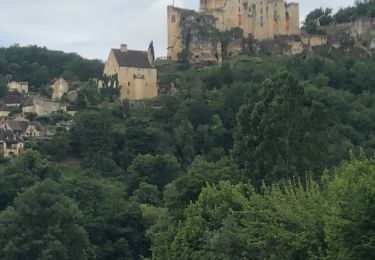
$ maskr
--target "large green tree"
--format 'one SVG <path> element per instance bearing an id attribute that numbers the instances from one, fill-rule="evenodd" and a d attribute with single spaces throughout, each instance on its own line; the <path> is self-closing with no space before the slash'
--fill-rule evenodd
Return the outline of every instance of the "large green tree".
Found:
<path id="1" fill-rule="evenodd" d="M 81 214 L 76 204 L 70 199 L 64 195 L 59 185 L 51 180 L 47 180 L 41 183 L 38 183 L 21 193 L 15 201 L 14 206 L 9 207 L 0 214 L 0 258 L 12 260 L 17 259 L 22 260 L 53 259 L 66 260 L 75 259 L 90 259 L 90 245 L 87 234 L 81 223 Z"/>
<path id="2" fill-rule="evenodd" d="M 374 259 L 375 255 L 375 160 L 363 158 L 360 160 L 355 159 L 341 167 L 336 171 L 332 180 L 328 181 L 327 193 L 330 201 L 330 207 L 326 219 L 326 227 L 325 231 L 329 248 L 329 257 L 339 259 Z"/>
<path id="3" fill-rule="evenodd" d="M 36 183 L 48 179 L 58 181 L 60 178 L 60 174 L 56 167 L 37 152 L 30 150 L 26 150 L 8 166 L 0 170 L 0 211 L 11 204 L 19 192 L 21 192 L 25 189 L 30 187 Z"/>

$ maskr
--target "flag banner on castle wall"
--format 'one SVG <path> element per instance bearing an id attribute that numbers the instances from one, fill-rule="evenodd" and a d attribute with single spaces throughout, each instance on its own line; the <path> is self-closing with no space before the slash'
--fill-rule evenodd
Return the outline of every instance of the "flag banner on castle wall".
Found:
<path id="1" fill-rule="evenodd" d="M 286 20 L 285 25 L 286 31 L 289 31 L 290 27 L 290 25 L 289 20 Z"/>

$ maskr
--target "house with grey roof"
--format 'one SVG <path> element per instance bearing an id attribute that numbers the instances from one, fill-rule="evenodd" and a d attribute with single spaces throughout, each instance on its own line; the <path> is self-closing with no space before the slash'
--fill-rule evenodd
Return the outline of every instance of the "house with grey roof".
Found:
<path id="1" fill-rule="evenodd" d="M 111 50 L 107 61 L 105 65 L 104 74 L 107 78 L 116 78 L 116 82 L 118 82 L 118 86 L 120 89 L 120 99 L 139 100 L 154 98 L 158 95 L 157 80 L 157 71 L 154 65 L 154 49 L 152 41 L 149 48 L 148 51 L 129 50 L 126 44 L 122 44 L 120 48 Z"/>
<path id="2" fill-rule="evenodd" d="M 12 158 L 18 156 L 21 152 L 24 147 L 24 143 L 22 138 L 19 137 L 10 130 L 0 129 L 0 156 L 2 156 L 6 158 Z"/>

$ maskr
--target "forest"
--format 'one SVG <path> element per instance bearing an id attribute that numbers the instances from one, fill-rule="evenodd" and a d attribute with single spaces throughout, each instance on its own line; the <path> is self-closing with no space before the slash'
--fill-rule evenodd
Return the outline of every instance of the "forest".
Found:
<path id="1" fill-rule="evenodd" d="M 222 259 L 226 260 L 299 259 L 349 259 L 372 260 L 375 256 L 375 58 L 355 58 L 347 52 L 339 55 L 329 53 L 279 57 L 262 56 L 256 57 L 242 56 L 211 67 L 193 67 L 185 61 L 158 67 L 160 95 L 155 99 L 138 102 L 118 101 L 119 88 L 106 87 L 99 91 L 92 79 L 102 77 L 103 63 L 99 60 L 87 60 L 76 54 L 68 54 L 35 46 L 23 47 L 15 45 L 8 48 L 0 48 L 0 96 L 5 96 L 7 80 L 29 81 L 33 91 L 40 92 L 55 78 L 61 75 L 78 86 L 78 98 L 69 108 L 78 111 L 72 118 L 71 128 L 59 127 L 52 139 L 30 140 L 20 156 L 12 160 L 0 158 L 0 259 L 11 260 L 133 259 L 182 260 Z M 320 9 L 309 14 L 312 22 L 326 12 L 327 24 L 333 21 L 347 22 L 348 17 L 374 16 L 374 1 L 359 1 L 356 6 L 341 10 L 333 17 L 330 10 Z M 68 116 L 61 112 L 37 120 L 57 122 Z"/>
<path id="2" fill-rule="evenodd" d="M 97 92 L 89 82 L 82 89 L 78 114 L 74 116 L 71 130 L 60 129 L 51 140 L 27 143 L 28 149 L 14 161 L 3 161 L 0 168 L 0 259 L 334 259 L 375 259 L 375 120 L 375 60 L 313 55 L 286 57 L 242 57 L 222 65 L 205 68 L 195 68 L 183 65 L 181 69 L 161 69 L 159 75 L 163 93 L 156 99 L 136 104 L 116 101 L 116 92 Z"/>

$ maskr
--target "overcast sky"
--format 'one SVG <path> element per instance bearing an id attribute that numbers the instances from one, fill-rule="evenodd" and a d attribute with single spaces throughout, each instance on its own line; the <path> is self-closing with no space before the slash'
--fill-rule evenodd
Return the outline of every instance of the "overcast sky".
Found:
<path id="1" fill-rule="evenodd" d="M 42 46 L 46 46 L 50 49 L 63 50 L 69 52 L 76 52 L 85 57 L 106 59 L 110 49 L 118 46 L 122 43 L 127 43 L 130 49 L 147 49 L 149 42 L 154 39 L 157 56 L 165 56 L 167 44 L 166 8 L 174 0 L 0 0 L 0 46 L 8 46 L 15 43 L 22 45 L 36 44 Z M 335 8 L 344 7 L 352 4 L 355 0 L 299 0 L 302 19 L 309 11 L 321 6 Z M 198 10 L 199 0 L 175 0 L 176 6 Z"/>

